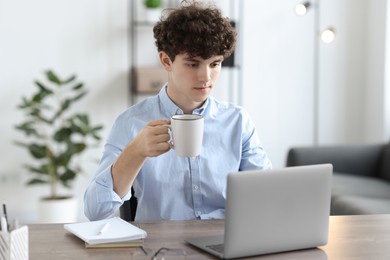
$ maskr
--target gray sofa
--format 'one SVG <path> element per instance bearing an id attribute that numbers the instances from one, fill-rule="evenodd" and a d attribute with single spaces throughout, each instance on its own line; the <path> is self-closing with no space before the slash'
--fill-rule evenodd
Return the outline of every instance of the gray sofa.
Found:
<path id="1" fill-rule="evenodd" d="M 386 144 L 360 145 L 330 146 L 304 147 L 295 147 L 290 149 L 288 153 L 286 166 L 292 166 L 325 163 L 332 163 L 334 168 L 331 204 L 331 215 L 347 215 L 370 214 L 377 214 L 390 213 L 390 143 Z"/>

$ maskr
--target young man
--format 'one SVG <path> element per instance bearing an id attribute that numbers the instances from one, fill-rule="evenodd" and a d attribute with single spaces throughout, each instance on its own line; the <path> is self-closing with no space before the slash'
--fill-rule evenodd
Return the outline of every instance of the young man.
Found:
<path id="1" fill-rule="evenodd" d="M 85 192 L 85 214 L 91 221 L 111 217 L 126 199 L 130 199 L 132 186 L 138 199 L 136 220 L 172 220 L 224 218 L 224 207 L 226 195 L 226 177 L 229 172 L 257 169 L 271 169 L 271 164 L 260 143 L 253 123 L 241 107 L 218 101 L 210 95 L 220 74 L 222 61 L 234 51 L 236 40 L 236 33 L 227 18 L 223 17 L 221 11 L 214 7 L 205 7 L 197 3 L 184 4 L 178 9 L 169 10 L 154 27 L 154 35 L 161 63 L 168 75 L 168 81 L 158 95 L 149 98 L 129 108 L 117 118 L 109 135 L 97 173 Z M 204 136 L 201 154 L 195 158 L 178 157 L 168 144 L 170 137 L 166 125 L 170 123 L 169 119 L 176 114 L 201 114 L 204 118 Z"/>

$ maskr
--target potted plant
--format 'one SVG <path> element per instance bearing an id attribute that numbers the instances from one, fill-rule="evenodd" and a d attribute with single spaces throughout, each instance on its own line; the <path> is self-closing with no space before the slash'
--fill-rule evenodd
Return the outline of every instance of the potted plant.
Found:
<path id="1" fill-rule="evenodd" d="M 144 3 L 147 8 L 159 8 L 161 5 L 161 0 L 144 0 Z"/>
<path id="2" fill-rule="evenodd" d="M 89 117 L 86 113 L 74 112 L 70 110 L 73 104 L 82 99 L 87 93 L 83 83 L 79 82 L 74 75 L 63 80 L 50 70 L 44 72 L 47 82 L 35 81 L 36 91 L 29 97 L 23 97 L 18 107 L 25 115 L 24 120 L 15 127 L 26 135 L 26 139 L 14 143 L 27 149 L 30 154 L 35 160 L 25 166 L 32 174 L 27 185 L 47 184 L 50 188 L 50 195 L 41 199 L 39 213 L 41 222 L 72 222 L 77 216 L 77 201 L 71 196 L 66 196 L 59 194 L 58 187 L 70 188 L 78 174 L 82 172 L 82 168 L 77 160 L 89 147 L 97 145 L 100 139 L 99 133 L 102 128 L 100 125 L 92 126 Z M 66 212 L 58 212 L 65 206 L 60 203 L 67 205 L 72 205 L 76 208 L 66 210 Z M 47 205 L 55 207 L 54 211 L 45 212 Z M 56 215 L 66 217 L 59 220 L 55 219 Z"/>
<path id="3" fill-rule="evenodd" d="M 144 5 L 146 8 L 146 17 L 147 21 L 151 22 L 155 22 L 158 21 L 161 13 L 161 10 L 162 0 L 144 0 Z"/>

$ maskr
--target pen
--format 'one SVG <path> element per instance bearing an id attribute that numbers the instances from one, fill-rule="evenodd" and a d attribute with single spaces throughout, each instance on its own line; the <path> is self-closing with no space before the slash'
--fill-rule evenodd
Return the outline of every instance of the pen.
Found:
<path id="1" fill-rule="evenodd" d="M 102 235 L 108 228 L 109 226 L 109 222 L 107 222 L 107 224 L 106 222 L 100 230 L 98 234 L 98 235 Z"/>

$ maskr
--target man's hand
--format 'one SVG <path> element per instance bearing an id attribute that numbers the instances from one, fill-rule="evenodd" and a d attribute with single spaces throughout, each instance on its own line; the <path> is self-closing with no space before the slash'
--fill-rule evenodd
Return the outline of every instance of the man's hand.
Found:
<path id="1" fill-rule="evenodd" d="M 133 141 L 134 146 L 140 154 L 141 156 L 146 157 L 155 157 L 165 153 L 170 150 L 170 146 L 169 146 L 168 142 L 170 139 L 170 137 L 167 125 L 171 124 L 169 120 L 155 120 L 149 122 L 138 134 Z"/>
<path id="2" fill-rule="evenodd" d="M 155 120 L 149 122 L 138 134 L 125 148 L 114 163 L 112 169 L 112 173 L 114 190 L 121 198 L 128 192 L 147 157 L 156 157 L 170 150 L 168 142 L 170 138 L 167 125 L 171 124 L 169 120 Z"/>

